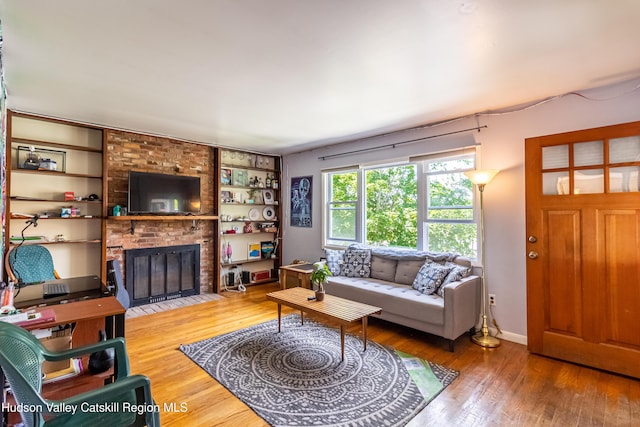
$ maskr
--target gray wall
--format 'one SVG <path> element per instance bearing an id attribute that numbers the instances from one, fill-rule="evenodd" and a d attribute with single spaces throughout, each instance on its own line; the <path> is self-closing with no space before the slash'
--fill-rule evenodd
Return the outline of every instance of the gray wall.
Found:
<path id="1" fill-rule="evenodd" d="M 526 344 L 526 288 L 524 148 L 525 138 L 640 120 L 640 90 L 636 89 L 640 82 L 637 80 L 583 92 L 589 99 L 574 95 L 567 95 L 522 111 L 497 115 L 480 115 L 477 122 L 473 117 L 433 128 L 363 141 L 357 141 L 284 156 L 283 168 L 284 222 L 283 234 L 284 240 L 283 262 L 287 263 L 294 259 L 316 260 L 322 256 L 322 205 L 321 170 L 327 168 L 404 158 L 413 155 L 441 151 L 458 145 L 481 144 L 479 167 L 502 170 L 485 189 L 485 213 L 487 280 L 488 292 L 496 294 L 497 304 L 493 311 L 505 339 Z M 288 221 L 288 196 L 291 177 L 313 175 L 313 228 L 290 227 Z M 323 160 L 318 157 L 371 147 L 474 127 L 477 123 L 488 128 L 455 136 L 437 138 L 414 144 Z"/>

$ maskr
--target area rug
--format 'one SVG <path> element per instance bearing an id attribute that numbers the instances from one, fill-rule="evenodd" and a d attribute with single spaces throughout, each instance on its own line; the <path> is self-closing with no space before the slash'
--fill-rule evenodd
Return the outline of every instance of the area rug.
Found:
<path id="1" fill-rule="evenodd" d="M 332 328 L 306 318 L 302 326 L 299 315 L 290 315 L 282 318 L 281 334 L 277 332 L 277 320 L 268 322 L 191 344 L 180 346 L 180 350 L 272 426 L 403 426 L 422 410 L 428 403 L 458 376 L 458 372 L 387 348 L 369 340 L 365 352 L 360 338 L 349 334 L 345 335 L 345 361 L 341 361 L 340 333 L 338 329 Z"/>

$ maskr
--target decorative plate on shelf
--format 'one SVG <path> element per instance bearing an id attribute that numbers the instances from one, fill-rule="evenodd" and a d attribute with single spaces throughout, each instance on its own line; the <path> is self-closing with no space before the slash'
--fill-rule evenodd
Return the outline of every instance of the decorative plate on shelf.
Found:
<path id="1" fill-rule="evenodd" d="M 274 220 L 276 216 L 276 213 L 274 208 L 270 206 L 268 206 L 264 208 L 262 213 L 265 220 Z"/>
<path id="2" fill-rule="evenodd" d="M 249 219 L 253 221 L 256 221 L 260 219 L 260 215 L 258 210 L 254 208 L 252 208 L 249 212 Z"/>

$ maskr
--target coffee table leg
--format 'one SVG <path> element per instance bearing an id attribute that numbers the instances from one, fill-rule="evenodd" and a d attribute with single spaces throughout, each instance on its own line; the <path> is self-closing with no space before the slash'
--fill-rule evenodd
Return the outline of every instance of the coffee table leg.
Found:
<path id="1" fill-rule="evenodd" d="M 281 331 L 281 304 L 278 303 L 277 305 L 278 307 L 278 333 L 282 332 Z"/>
<path id="2" fill-rule="evenodd" d="M 344 361 L 344 326 L 342 325 L 340 325 L 341 343 L 341 360 Z"/>
<path id="3" fill-rule="evenodd" d="M 301 324 L 304 325 L 304 313 L 301 309 L 300 315 L 301 319 Z"/>
<path id="4" fill-rule="evenodd" d="M 368 316 L 364 316 L 362 319 L 363 339 L 364 347 L 364 351 L 366 351 L 367 345 L 367 330 L 368 320 Z"/>

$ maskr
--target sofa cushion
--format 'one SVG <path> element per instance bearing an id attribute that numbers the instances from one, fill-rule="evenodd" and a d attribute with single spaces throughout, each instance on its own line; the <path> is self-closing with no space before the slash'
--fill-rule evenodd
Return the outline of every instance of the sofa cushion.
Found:
<path id="1" fill-rule="evenodd" d="M 444 286 L 449 283 L 455 282 L 467 277 L 471 274 L 471 266 L 460 265 L 453 263 L 445 263 L 452 268 L 441 285 L 438 289 L 437 292 L 438 295 L 444 297 Z"/>
<path id="2" fill-rule="evenodd" d="M 389 281 L 393 281 L 395 277 L 397 261 L 383 256 L 375 255 L 372 251 L 371 264 L 371 273 L 370 277 L 372 278 Z"/>
<path id="3" fill-rule="evenodd" d="M 344 256 L 345 250 L 337 250 L 329 249 L 325 248 L 326 263 L 329 269 L 333 275 L 339 275 L 340 273 L 341 267 L 344 261 Z"/>
<path id="4" fill-rule="evenodd" d="M 425 294 L 430 295 L 438 291 L 447 276 L 453 267 L 439 264 L 429 261 L 427 261 L 422 265 L 417 274 L 412 285 L 413 288 Z"/>
<path id="5" fill-rule="evenodd" d="M 395 277 L 393 281 L 396 283 L 411 286 L 417 274 L 421 267 L 425 262 L 424 258 L 419 260 L 399 260 L 397 264 Z"/>
<path id="6" fill-rule="evenodd" d="M 344 256 L 344 261 L 341 267 L 340 274 L 341 276 L 350 277 L 370 277 L 371 269 L 371 250 L 364 250 L 346 249 Z"/>

